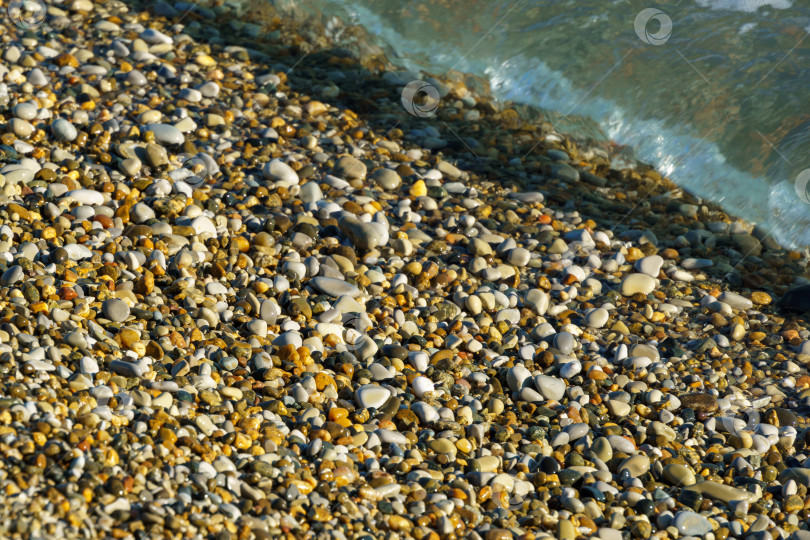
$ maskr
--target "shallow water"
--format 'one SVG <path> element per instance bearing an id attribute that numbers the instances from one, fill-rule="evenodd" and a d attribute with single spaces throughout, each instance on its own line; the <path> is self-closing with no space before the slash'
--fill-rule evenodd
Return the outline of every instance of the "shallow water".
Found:
<path id="1" fill-rule="evenodd" d="M 274 3 L 318 14 L 326 23 L 336 17 L 350 24 L 359 24 L 396 52 L 397 62 L 411 69 L 423 68 L 438 72 L 454 69 L 487 76 L 497 97 L 528 103 L 568 115 L 576 115 L 597 121 L 605 138 L 633 147 L 637 157 L 656 166 L 692 193 L 720 203 L 731 213 L 766 226 L 780 242 L 794 246 L 810 246 L 810 172 L 802 173 L 810 164 L 810 40 L 810 3 L 787 0 L 673 0 L 653 3 L 624 0 L 460 0 L 387 2 L 359 0 L 343 3 L 330 0 L 285 0 Z M 573 120 L 559 126 L 562 131 L 586 130 L 591 122 Z"/>

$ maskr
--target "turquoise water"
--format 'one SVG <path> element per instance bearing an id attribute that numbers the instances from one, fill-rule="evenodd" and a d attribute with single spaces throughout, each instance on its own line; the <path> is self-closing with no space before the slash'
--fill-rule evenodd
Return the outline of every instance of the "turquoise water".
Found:
<path id="1" fill-rule="evenodd" d="M 787 0 L 674 0 L 655 3 L 626 0 L 463 0 L 386 2 L 361 0 L 344 3 L 327 0 L 285 0 L 273 3 L 283 9 L 305 11 L 321 18 L 338 43 L 349 26 L 359 25 L 395 52 L 394 60 L 409 69 L 426 69 L 436 73 L 454 69 L 488 77 L 496 97 L 528 103 L 564 114 L 590 118 L 598 123 L 605 138 L 633 147 L 637 158 L 653 164 L 693 194 L 720 203 L 727 211 L 765 226 L 779 241 L 795 247 L 810 246 L 810 198 L 807 193 L 810 163 L 810 41 L 810 3 Z M 577 119 L 560 126 L 560 130 L 577 130 Z"/>

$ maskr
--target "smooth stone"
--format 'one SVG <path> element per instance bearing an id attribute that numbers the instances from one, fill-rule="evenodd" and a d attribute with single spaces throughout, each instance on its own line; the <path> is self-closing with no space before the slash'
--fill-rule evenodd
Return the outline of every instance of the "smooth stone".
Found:
<path id="1" fill-rule="evenodd" d="M 629 353 L 629 357 L 643 357 L 648 358 L 654 362 L 660 360 L 660 354 L 656 348 L 652 346 L 645 344 L 635 344 L 630 348 Z"/>
<path id="2" fill-rule="evenodd" d="M 568 332 L 560 332 L 555 335 L 553 341 L 553 346 L 557 349 L 564 355 L 569 355 L 573 350 L 576 342 L 572 334 Z"/>
<path id="3" fill-rule="evenodd" d="M 534 203 L 539 203 L 544 201 L 544 195 L 539 192 L 512 192 L 507 195 L 511 198 L 516 199 L 522 202 L 531 204 Z"/>
<path id="4" fill-rule="evenodd" d="M 478 238 L 472 238 L 469 243 L 467 247 L 468 250 L 472 255 L 484 257 L 493 253 L 491 246 L 486 242 Z"/>
<path id="5" fill-rule="evenodd" d="M 168 153 L 165 148 L 155 143 L 148 143 L 146 147 L 146 155 L 149 165 L 153 167 L 161 167 L 169 164 L 169 160 Z"/>
<path id="6" fill-rule="evenodd" d="M 351 156 L 343 156 L 338 159 L 335 165 L 333 174 L 339 177 L 347 179 L 365 179 L 367 170 L 365 163 Z"/>
<path id="7" fill-rule="evenodd" d="M 568 519 L 559 519 L 557 523 L 556 538 L 558 540 L 574 540 L 578 537 L 577 531 L 572 521 Z"/>
<path id="8" fill-rule="evenodd" d="M 742 296 L 736 293 L 725 291 L 718 298 L 719 301 L 724 303 L 737 310 L 747 310 L 753 308 L 753 302 L 749 299 Z"/>
<path id="9" fill-rule="evenodd" d="M 611 460 L 613 456 L 613 449 L 607 438 L 603 437 L 597 437 L 591 446 L 591 452 L 599 459 L 603 462 L 607 462 Z"/>
<path id="10" fill-rule="evenodd" d="M 302 346 L 303 342 L 301 335 L 297 331 L 291 330 L 280 335 L 273 340 L 272 344 L 280 347 L 287 345 L 293 345 L 297 349 Z"/>
<path id="11" fill-rule="evenodd" d="M 658 255 L 652 255 L 643 258 L 636 261 L 634 268 L 639 272 L 654 278 L 658 277 L 659 273 L 664 262 L 663 258 Z"/>
<path id="12" fill-rule="evenodd" d="M 355 247 L 365 250 L 371 250 L 387 242 L 387 236 L 380 225 L 375 223 L 365 223 L 354 217 L 350 216 L 345 216 L 339 219 L 338 225 L 341 232 L 349 238 Z"/>
<path id="13" fill-rule="evenodd" d="M 151 219 L 155 219 L 155 213 L 153 209 L 149 206 L 143 203 L 137 203 L 131 208 L 130 213 L 130 220 L 135 223 L 143 223 Z"/>
<path id="14" fill-rule="evenodd" d="M 613 528 L 601 527 L 598 531 L 597 535 L 600 540 L 622 540 L 623 538 L 621 531 Z"/>
<path id="15" fill-rule="evenodd" d="M 199 103 L 203 98 L 202 93 L 198 90 L 189 88 L 185 88 L 180 91 L 178 98 L 183 99 L 192 103 Z"/>
<path id="16" fill-rule="evenodd" d="M 9 185 L 26 184 L 34 179 L 35 171 L 25 166 L 18 164 L 10 164 L 3 166 L 0 170 L 0 174 L 2 174 L 5 179 L 5 183 Z"/>
<path id="17" fill-rule="evenodd" d="M 783 484 L 790 480 L 794 480 L 798 484 L 810 487 L 810 468 L 793 467 L 784 469 L 780 474 L 780 480 Z"/>
<path id="18" fill-rule="evenodd" d="M 357 389 L 355 396 L 359 405 L 364 408 L 373 408 L 378 409 L 382 407 L 391 396 L 390 391 L 386 388 L 380 386 L 368 384 L 370 385 L 364 385 Z"/>
<path id="19" fill-rule="evenodd" d="M 531 403 L 542 402 L 544 398 L 540 393 L 529 387 L 524 387 L 519 390 L 518 396 L 519 400 Z"/>
<path id="20" fill-rule="evenodd" d="M 219 95 L 220 89 L 219 85 L 215 81 L 210 81 L 201 85 L 198 89 L 203 97 L 210 98 L 215 98 Z"/>
<path id="21" fill-rule="evenodd" d="M 635 451 L 635 446 L 633 442 L 624 437 L 616 435 L 610 435 L 606 437 L 611 446 L 614 451 L 618 452 L 622 452 L 626 454 L 633 454 Z"/>
<path id="22" fill-rule="evenodd" d="M 153 28 L 148 28 L 140 33 L 140 38 L 147 43 L 152 44 L 173 44 L 173 38 Z"/>
<path id="23" fill-rule="evenodd" d="M 13 107 L 12 114 L 17 118 L 28 121 L 32 120 L 37 117 L 38 107 L 34 102 L 29 101 L 27 102 L 19 103 Z"/>
<path id="24" fill-rule="evenodd" d="M 496 473 L 501 463 L 497 456 L 489 455 L 485 455 L 471 461 L 471 470 L 487 473 Z"/>
<path id="25" fill-rule="evenodd" d="M 430 423 L 440 419 L 440 415 L 433 406 L 424 402 L 420 401 L 413 403 L 410 408 L 413 413 L 417 415 L 421 423 Z"/>
<path id="26" fill-rule="evenodd" d="M 117 299 L 107 299 L 102 304 L 102 314 L 108 319 L 114 322 L 123 322 L 130 316 L 130 308 L 123 300 Z"/>
<path id="27" fill-rule="evenodd" d="M 0 284 L 5 286 L 12 285 L 16 283 L 21 280 L 24 276 L 24 272 L 21 266 L 16 265 L 11 267 L 4 272 L 0 278 Z"/>
<path id="28" fill-rule="evenodd" d="M 74 261 L 93 257 L 93 251 L 89 248 L 83 245 L 77 244 L 73 244 L 69 244 L 64 246 L 64 248 L 67 253 L 69 258 Z"/>
<path id="29" fill-rule="evenodd" d="M 650 468 L 650 459 L 645 455 L 640 454 L 638 455 L 631 456 L 624 460 L 619 467 L 618 471 L 627 470 L 631 473 L 632 477 L 637 478 L 647 473 Z"/>
<path id="30" fill-rule="evenodd" d="M 140 171 L 142 167 L 142 163 L 139 159 L 133 158 L 128 158 L 121 161 L 119 165 L 120 171 L 131 177 L 137 176 Z"/>
<path id="31" fill-rule="evenodd" d="M 125 377 L 134 377 L 138 378 L 143 376 L 146 372 L 145 366 L 135 363 L 118 360 L 114 360 L 109 363 L 109 369 L 114 372 Z"/>
<path id="32" fill-rule="evenodd" d="M 690 486 L 696 483 L 696 477 L 694 472 L 686 466 L 681 464 L 672 463 L 665 466 L 662 472 L 662 477 L 668 484 L 676 486 Z"/>
<path id="33" fill-rule="evenodd" d="M 473 295 L 466 298 L 464 302 L 464 306 L 469 313 L 473 315 L 477 315 L 481 313 L 483 306 L 481 299 L 477 295 Z"/>
<path id="34" fill-rule="evenodd" d="M 384 168 L 379 168 L 372 173 L 372 178 L 378 186 L 387 191 L 393 191 L 399 188 L 402 184 L 402 180 L 399 174 L 395 170 Z"/>
<path id="35" fill-rule="evenodd" d="M 687 270 L 693 270 L 707 268 L 711 267 L 715 264 L 711 259 L 706 259 L 686 258 L 681 261 L 680 266 Z"/>
<path id="36" fill-rule="evenodd" d="M 693 491 L 714 499 L 727 503 L 731 501 L 746 501 L 752 503 L 758 500 L 759 496 L 752 492 L 712 481 L 705 481 L 683 488 L 686 490 Z"/>
<path id="37" fill-rule="evenodd" d="M 699 537 L 707 534 L 712 531 L 712 526 L 707 518 L 697 513 L 690 511 L 680 511 L 674 518 L 673 525 L 679 532 L 683 536 L 695 536 Z"/>
<path id="38" fill-rule="evenodd" d="M 27 139 L 34 132 L 35 128 L 31 123 L 26 120 L 19 118 L 12 118 L 9 122 L 10 127 L 12 132 L 18 137 L 22 139 Z"/>
<path id="39" fill-rule="evenodd" d="M 646 274 L 638 273 L 627 275 L 621 282 L 621 293 L 625 296 L 631 296 L 638 293 L 645 295 L 650 294 L 655 288 L 656 283 L 655 279 Z"/>
<path id="40" fill-rule="evenodd" d="M 630 405 L 622 401 L 616 400 L 608 400 L 607 407 L 611 414 L 615 417 L 621 418 L 629 415 L 632 409 Z"/>
<path id="41" fill-rule="evenodd" d="M 181 145 L 185 142 L 185 138 L 182 132 L 174 126 L 167 124 L 146 124 L 143 129 L 143 131 L 152 131 L 157 142 L 170 145 Z"/>
<path id="42" fill-rule="evenodd" d="M 510 388 L 514 392 L 518 392 L 531 378 L 531 372 L 526 367 L 521 364 L 517 364 L 507 372 L 507 382 Z"/>
<path id="43" fill-rule="evenodd" d="M 518 247 L 510 250 L 507 260 L 508 263 L 519 267 L 523 267 L 527 265 L 531 257 L 531 252 L 524 248 Z"/>
<path id="44" fill-rule="evenodd" d="M 413 379 L 411 385 L 414 393 L 417 397 L 422 398 L 426 393 L 434 391 L 434 385 L 431 380 L 424 376 L 418 376 Z"/>
<path id="45" fill-rule="evenodd" d="M 317 182 L 306 182 L 301 188 L 300 197 L 303 202 L 308 203 L 317 202 L 323 200 L 323 193 L 320 187 Z"/>
<path id="46" fill-rule="evenodd" d="M 549 400 L 557 401 L 561 400 L 565 392 L 566 386 L 565 381 L 555 377 L 544 375 L 537 375 L 534 379 L 534 383 L 539 393 Z"/>
<path id="47" fill-rule="evenodd" d="M 318 276 L 310 280 L 309 284 L 322 293 L 327 294 L 335 298 L 346 295 L 352 298 L 356 298 L 362 294 L 360 290 L 355 285 L 339 279 Z"/>
<path id="48" fill-rule="evenodd" d="M 452 164 L 443 160 L 438 162 L 436 166 L 438 171 L 447 177 L 454 179 L 460 178 L 462 175 L 462 171 Z"/>
<path id="49" fill-rule="evenodd" d="M 256 335 L 265 339 L 267 336 L 268 327 L 267 322 L 261 319 L 253 319 L 246 324 L 246 328 L 252 335 Z"/>
<path id="50" fill-rule="evenodd" d="M 212 220 L 206 216 L 200 215 L 193 220 L 190 225 L 194 230 L 197 235 L 208 234 L 215 237 L 217 236 L 217 231 L 215 226 Z"/>
<path id="51" fill-rule="evenodd" d="M 152 398 L 151 394 L 144 390 L 133 390 L 130 394 L 136 407 L 151 407 Z"/>
<path id="52" fill-rule="evenodd" d="M 54 121 L 51 125 L 51 131 L 56 138 L 62 141 L 71 142 L 77 138 L 78 132 L 75 126 L 67 120 L 60 118 Z"/>
<path id="53" fill-rule="evenodd" d="M 564 431 L 569 434 L 569 437 L 571 441 L 577 440 L 587 435 L 590 430 L 588 424 L 582 423 L 573 423 L 575 424 L 570 424 L 564 428 Z"/>
<path id="54" fill-rule="evenodd" d="M 379 438 L 382 443 L 389 444 L 395 444 L 403 446 L 409 443 L 408 439 L 402 434 L 396 431 L 384 428 L 375 430 L 374 432 Z"/>
<path id="55" fill-rule="evenodd" d="M 549 306 L 549 295 L 540 289 L 531 289 L 526 295 L 525 300 L 525 304 L 532 309 L 539 315 L 545 315 Z"/>
<path id="56" fill-rule="evenodd" d="M 97 206 L 104 204 L 104 194 L 95 190 L 85 189 L 78 189 L 76 190 L 72 190 L 65 193 L 64 197 L 69 197 L 84 205 Z"/>
<path id="57" fill-rule="evenodd" d="M 672 428 L 665 424 L 659 421 L 652 421 L 647 427 L 647 434 L 659 437 L 662 437 L 669 442 L 675 441 L 676 437 L 676 432 Z"/>
<path id="58" fill-rule="evenodd" d="M 584 318 L 584 325 L 590 328 L 601 328 L 605 326 L 609 319 L 609 312 L 605 309 L 600 307 L 591 310 Z"/>
<path id="59" fill-rule="evenodd" d="M 299 184 L 300 180 L 298 175 L 295 170 L 286 163 L 279 159 L 273 159 L 264 166 L 262 170 L 264 177 L 275 181 L 278 186 L 282 186 L 288 188 Z"/>
<path id="60" fill-rule="evenodd" d="M 435 453 L 440 454 L 455 455 L 457 451 L 455 446 L 452 442 L 447 439 L 434 439 L 428 443 L 428 447 Z"/>

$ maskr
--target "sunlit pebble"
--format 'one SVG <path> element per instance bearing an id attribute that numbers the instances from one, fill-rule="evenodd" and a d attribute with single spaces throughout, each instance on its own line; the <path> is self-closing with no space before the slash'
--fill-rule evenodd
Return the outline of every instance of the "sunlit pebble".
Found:
<path id="1" fill-rule="evenodd" d="M 434 385 L 432 381 L 426 377 L 422 376 L 417 376 L 412 382 L 412 386 L 414 393 L 417 397 L 422 398 L 426 393 L 434 391 Z"/>

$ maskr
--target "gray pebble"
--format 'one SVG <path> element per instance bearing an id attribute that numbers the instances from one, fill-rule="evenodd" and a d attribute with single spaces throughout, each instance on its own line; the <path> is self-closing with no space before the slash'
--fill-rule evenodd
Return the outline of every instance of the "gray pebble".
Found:
<path id="1" fill-rule="evenodd" d="M 107 299 L 102 304 L 102 314 L 108 319 L 114 322 L 123 322 L 130 316 L 130 308 L 123 300 L 117 299 Z"/>

